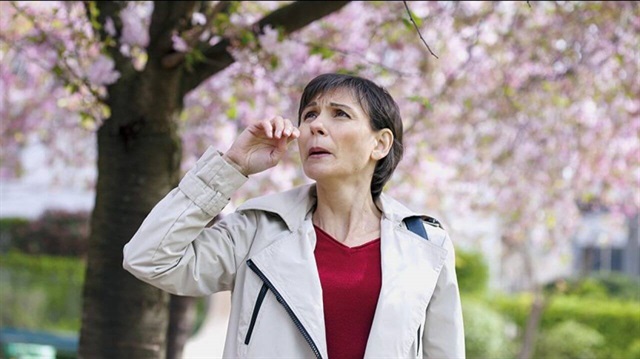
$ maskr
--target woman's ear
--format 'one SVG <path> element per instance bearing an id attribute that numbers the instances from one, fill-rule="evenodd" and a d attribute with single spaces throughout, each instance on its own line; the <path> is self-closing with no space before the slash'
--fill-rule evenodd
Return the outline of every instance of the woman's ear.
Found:
<path id="1" fill-rule="evenodd" d="M 376 133 L 376 137 L 375 139 L 376 143 L 373 151 L 372 152 L 372 158 L 377 161 L 385 157 L 389 152 L 393 143 L 394 139 L 393 133 L 390 129 L 387 128 L 380 130 Z"/>

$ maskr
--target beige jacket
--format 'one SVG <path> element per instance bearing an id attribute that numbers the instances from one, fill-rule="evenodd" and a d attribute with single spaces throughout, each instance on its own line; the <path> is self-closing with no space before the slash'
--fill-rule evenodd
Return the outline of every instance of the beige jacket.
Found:
<path id="1" fill-rule="evenodd" d="M 289 191 L 250 200 L 212 227 L 204 228 L 227 204 L 230 197 L 247 179 L 221 158 L 215 150 L 209 148 L 182 180 L 179 185 L 155 206 L 132 239 L 124 248 L 124 268 L 141 280 L 174 294 L 190 296 L 202 296 L 225 290 L 232 290 L 232 306 L 224 352 L 224 358 L 327 358 L 322 296 L 322 292 L 314 256 L 316 238 L 311 218 L 315 200 L 313 185 L 302 186 Z M 446 232 L 427 224 L 428 241 L 406 229 L 402 219 L 416 214 L 383 193 L 378 204 L 382 210 L 381 233 L 382 286 L 365 354 L 365 358 L 464 358 L 464 338 L 460 299 L 454 267 L 454 248 Z"/>

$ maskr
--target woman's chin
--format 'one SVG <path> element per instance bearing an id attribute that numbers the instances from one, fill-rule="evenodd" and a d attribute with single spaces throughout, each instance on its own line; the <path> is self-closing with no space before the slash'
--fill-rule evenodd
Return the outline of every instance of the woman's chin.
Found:
<path id="1" fill-rule="evenodd" d="M 335 169 L 331 168 L 325 168 L 325 166 L 316 166 L 318 165 L 309 166 L 305 165 L 303 168 L 305 175 L 309 178 L 317 182 L 331 177 L 335 177 Z"/>

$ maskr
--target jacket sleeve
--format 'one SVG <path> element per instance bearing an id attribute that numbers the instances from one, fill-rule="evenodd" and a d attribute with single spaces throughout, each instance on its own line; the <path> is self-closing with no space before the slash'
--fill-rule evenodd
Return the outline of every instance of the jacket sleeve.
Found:
<path id="1" fill-rule="evenodd" d="M 465 359 L 464 329 L 460 297 L 455 269 L 455 251 L 451 240 L 447 234 L 443 244 L 448 253 L 443 267 L 441 271 L 432 297 L 427 309 L 426 319 L 423 334 L 423 357 L 433 359 Z"/>
<path id="2" fill-rule="evenodd" d="M 139 279 L 159 288 L 174 294 L 189 296 L 201 296 L 224 290 L 230 290 L 233 284 L 237 267 L 235 259 L 243 257 L 255 230 L 255 215 L 250 212 L 230 214 L 210 228 L 204 228 L 227 204 L 232 193 L 248 179 L 222 158 L 211 146 L 181 181 L 179 185 L 163 198 L 151 211 L 133 237 L 125 246 L 123 252 L 123 267 Z"/>

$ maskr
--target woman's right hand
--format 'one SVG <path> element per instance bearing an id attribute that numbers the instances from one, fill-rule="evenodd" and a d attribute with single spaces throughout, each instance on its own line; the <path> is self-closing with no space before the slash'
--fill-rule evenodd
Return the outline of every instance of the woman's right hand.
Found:
<path id="1" fill-rule="evenodd" d="M 298 138 L 300 133 L 297 127 L 295 127 L 289 119 L 285 119 L 280 116 L 276 116 L 270 120 L 266 120 L 253 124 L 245 129 L 238 137 L 223 157 L 229 162 L 234 165 L 246 176 L 261 172 L 274 166 L 279 162 L 285 153 L 288 145 L 291 141 Z"/>

